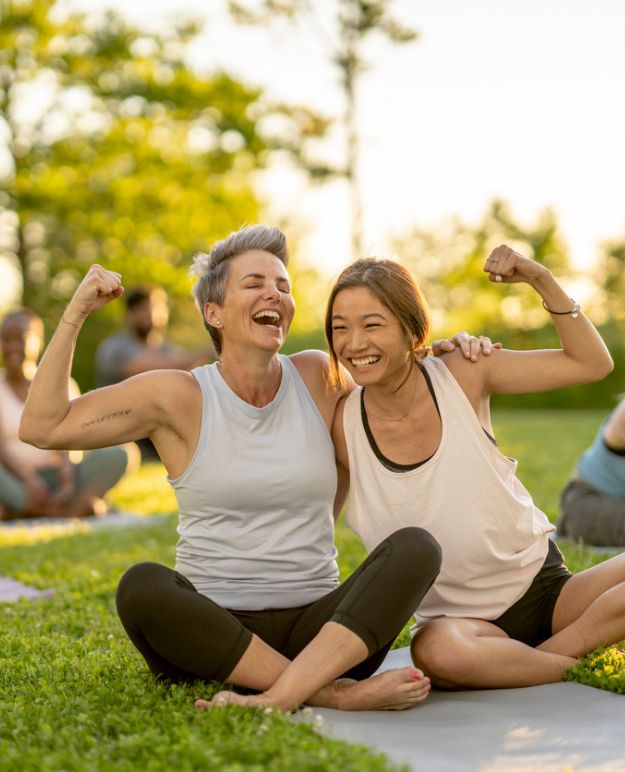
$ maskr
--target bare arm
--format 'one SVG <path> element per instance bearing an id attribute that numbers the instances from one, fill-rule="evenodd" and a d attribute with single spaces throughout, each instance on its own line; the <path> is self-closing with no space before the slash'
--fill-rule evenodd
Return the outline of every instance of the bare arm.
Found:
<path id="1" fill-rule="evenodd" d="M 334 505 L 334 519 L 337 520 L 345 503 L 349 490 L 350 481 L 349 460 L 345 438 L 343 419 L 346 397 L 343 397 L 336 407 L 332 429 L 332 438 L 334 443 L 338 477 L 337 493 Z"/>
<path id="2" fill-rule="evenodd" d="M 166 385 L 155 380 L 166 376 L 157 373 L 149 374 L 72 399 L 68 395 L 71 368 L 76 341 L 82 325 L 89 314 L 122 294 L 121 276 L 94 264 L 80 284 L 68 306 L 39 366 L 28 395 L 20 426 L 20 439 L 43 448 L 86 449 L 116 444 L 146 436 L 155 430 L 162 419 L 158 395 L 167 390 Z"/>
<path id="3" fill-rule="evenodd" d="M 612 359 L 603 341 L 594 326 L 579 309 L 573 314 L 574 303 L 547 268 L 536 262 L 524 257 L 507 246 L 503 245 L 494 249 L 484 267 L 491 281 L 499 281 L 503 284 L 524 282 L 528 284 L 538 293 L 546 308 L 558 313 L 550 314 L 561 343 L 561 349 L 526 351 L 522 352 L 501 350 L 482 360 L 478 364 L 484 372 L 484 391 L 489 394 L 496 393 L 525 393 L 555 389 L 600 380 L 613 370 Z"/>

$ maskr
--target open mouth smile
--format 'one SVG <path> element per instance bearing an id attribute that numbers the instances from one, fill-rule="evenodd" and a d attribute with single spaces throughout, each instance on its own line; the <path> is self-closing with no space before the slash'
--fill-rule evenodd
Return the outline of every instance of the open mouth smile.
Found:
<path id="1" fill-rule="evenodd" d="M 274 310 L 264 309 L 253 314 L 252 319 L 255 322 L 263 326 L 279 327 L 282 321 L 282 316 L 278 311 Z"/>
<path id="2" fill-rule="evenodd" d="M 380 355 L 368 355 L 370 356 L 361 357 L 357 358 L 353 357 L 349 359 L 350 363 L 356 368 L 365 368 L 377 363 L 380 359 Z"/>

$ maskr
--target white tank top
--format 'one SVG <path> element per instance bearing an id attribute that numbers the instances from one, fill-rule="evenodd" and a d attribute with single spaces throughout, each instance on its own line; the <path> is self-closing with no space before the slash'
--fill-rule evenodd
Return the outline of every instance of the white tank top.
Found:
<path id="1" fill-rule="evenodd" d="M 535 507 L 529 494 L 516 476 L 517 461 L 503 455 L 486 435 L 469 401 L 443 361 L 429 356 L 422 363 L 430 378 L 440 412 L 442 428 L 440 444 L 433 456 L 423 464 L 409 471 L 391 471 L 377 458 L 366 435 L 361 413 L 361 388 L 348 397 L 344 414 L 344 426 L 349 458 L 351 482 L 346 522 L 361 538 L 369 551 L 395 530 L 407 526 L 419 526 L 429 531 L 442 546 L 442 566 L 438 579 L 420 604 L 418 618 L 431 618 L 437 616 L 470 617 L 488 620 L 496 619 L 524 594 L 544 562 L 548 546 L 548 533 L 554 530 L 544 513 Z"/>
<path id="2" fill-rule="evenodd" d="M 339 585 L 334 540 L 333 503 L 337 485 L 335 456 L 330 434 L 303 380 L 289 359 L 281 355 L 282 379 L 274 400 L 265 407 L 256 407 L 240 399 L 224 380 L 216 364 L 196 368 L 192 372 L 202 389 L 203 405 L 202 424 L 197 448 L 188 469 L 171 483 L 177 498 L 180 514 L 175 569 L 187 577 L 198 591 L 227 609 L 254 610 L 303 606 L 316 600 Z"/>

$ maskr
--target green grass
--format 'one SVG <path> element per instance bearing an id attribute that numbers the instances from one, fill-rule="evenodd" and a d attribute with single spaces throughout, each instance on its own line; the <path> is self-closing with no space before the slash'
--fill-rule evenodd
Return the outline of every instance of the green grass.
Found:
<path id="1" fill-rule="evenodd" d="M 175 502 L 160 465 L 150 465 L 123 481 L 109 496 L 110 504 L 146 514 L 172 512 L 172 516 L 149 527 L 75 534 L 30 544 L 26 534 L 0 535 L 1 573 L 41 588 L 57 588 L 52 599 L 0 605 L 0 770 L 160 770 L 165 769 L 274 770 L 384 770 L 394 768 L 387 760 L 365 748 L 323 738 L 309 726 L 295 725 L 279 714 L 228 708 L 214 712 L 196 711 L 192 704 L 196 697 L 210 697 L 216 687 L 202 684 L 168 687 L 154 681 L 123 632 L 114 609 L 114 589 L 124 569 L 136 562 L 149 559 L 173 565 L 176 536 Z M 495 430 L 502 451 L 519 459 L 521 478 L 551 519 L 556 519 L 558 495 L 580 451 L 589 444 L 603 413 L 527 412 L 497 412 Z M 625 656 L 612 649 L 587 658 L 568 674 L 568 678 L 625 694 Z M 340 522 L 336 532 L 343 578 L 361 562 L 365 553 L 360 541 Z M 585 547 L 567 545 L 564 550 L 571 569 L 580 570 L 606 558 Z M 409 642 L 406 628 L 396 645 Z"/>

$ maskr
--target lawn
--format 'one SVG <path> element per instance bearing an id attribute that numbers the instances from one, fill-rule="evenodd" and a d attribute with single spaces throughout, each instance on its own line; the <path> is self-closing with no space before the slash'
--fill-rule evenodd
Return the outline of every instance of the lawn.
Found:
<path id="1" fill-rule="evenodd" d="M 0 572 L 41 588 L 57 588 L 52 599 L 0 605 L 0 770 L 135 770 L 190 769 L 249 770 L 393 770 L 392 764 L 365 748 L 323 738 L 310 726 L 296 725 L 275 712 L 243 711 L 232 707 L 214 712 L 195 711 L 192 700 L 211 695 L 215 686 L 199 684 L 173 687 L 155 683 L 122 631 L 114 609 L 114 588 L 125 568 L 143 559 L 173 564 L 176 519 L 174 514 L 158 523 L 127 529 L 74 534 L 37 543 L 15 543 L 20 538 L 0 536 Z M 495 426 L 501 450 L 520 459 L 520 476 L 551 519 L 556 519 L 558 495 L 578 454 L 590 441 L 602 417 L 602 412 L 501 412 L 496 415 Z M 175 511 L 175 503 L 165 481 L 162 466 L 150 465 L 123 481 L 112 493 L 109 501 L 117 506 L 149 514 Z M 589 658 L 570 674 L 572 679 L 625 693 L 625 659 L 616 651 Z M 361 561 L 365 552 L 355 536 L 339 522 L 337 536 L 343 577 Z M 570 566 L 576 571 L 606 558 L 580 546 L 564 548 Z M 397 643 L 407 643 L 406 630 Z"/>

